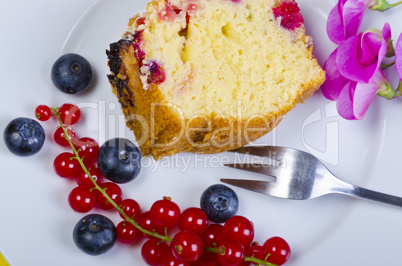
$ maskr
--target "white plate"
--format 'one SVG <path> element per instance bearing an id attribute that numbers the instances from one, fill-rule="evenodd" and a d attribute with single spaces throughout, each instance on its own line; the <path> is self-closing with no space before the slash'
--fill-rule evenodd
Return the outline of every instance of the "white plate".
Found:
<path id="1" fill-rule="evenodd" d="M 80 136 L 91 136 L 101 143 L 110 137 L 121 136 L 133 139 L 132 133 L 124 127 L 122 114 L 115 98 L 112 94 L 106 76 L 108 72 L 105 52 L 109 43 L 118 40 L 130 17 L 145 8 L 146 0 L 13 1 L 5 0 L 0 11 L 0 49 L 2 56 L 0 71 L 2 94 L 0 109 L 1 135 L 8 121 L 19 116 L 33 117 L 34 108 L 41 103 L 56 106 L 68 101 L 82 106 L 83 121 L 74 128 Z M 239 214 L 250 218 L 255 226 L 256 240 L 262 242 L 275 234 L 284 237 L 291 245 L 292 255 L 287 265 L 309 266 L 314 265 L 336 266 L 341 265 L 399 265 L 400 255 L 402 209 L 334 195 L 308 201 L 291 201 L 268 197 L 236 188 L 240 201 Z M 55 145 L 51 137 L 56 125 L 55 121 L 42 123 L 48 136 L 43 150 L 33 157 L 20 158 L 10 154 L 1 140 L 0 145 L 0 251 L 12 265 L 98 265 L 143 265 L 140 253 L 140 244 L 132 246 L 117 245 L 106 255 L 91 257 L 78 250 L 72 240 L 72 228 L 83 215 L 74 212 L 69 208 L 66 197 L 75 184 L 56 176 L 52 168 L 53 158 L 64 150 Z M 402 177 L 399 170 L 401 155 L 400 99 L 390 101 L 375 99 L 363 121 L 345 121 L 337 115 L 334 105 L 318 93 L 288 114 L 279 127 L 255 143 L 287 146 L 309 151 L 324 161 L 335 174 L 352 183 L 390 193 L 402 195 Z M 198 206 L 201 193 L 207 186 L 218 183 L 220 177 L 246 177 L 250 174 L 221 167 L 219 163 L 235 157 L 226 153 L 218 155 L 206 155 L 182 154 L 156 162 L 149 159 L 144 160 L 142 173 L 134 182 L 122 186 L 125 196 L 136 199 L 146 210 L 155 201 L 166 195 L 170 196 L 183 208 Z M 76 52 L 83 55 L 92 63 L 96 73 L 96 85 L 83 95 L 69 96 L 56 90 L 50 80 L 50 67 L 59 56 L 68 52 Z M 325 30 L 326 16 L 336 1 L 310 0 L 299 0 L 308 31 L 315 39 L 315 54 L 321 65 L 335 46 L 328 40 Z M 363 27 L 374 26 L 381 28 L 385 21 L 390 21 L 395 39 L 401 30 L 396 9 L 383 14 L 368 11 Z M 114 212 L 102 212 L 117 223 L 119 218 Z"/>

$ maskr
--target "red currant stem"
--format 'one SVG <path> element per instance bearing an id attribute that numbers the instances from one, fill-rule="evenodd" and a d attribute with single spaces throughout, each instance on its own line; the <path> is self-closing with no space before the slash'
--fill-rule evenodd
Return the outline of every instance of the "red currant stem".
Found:
<path id="1" fill-rule="evenodd" d="M 64 133 L 64 137 L 69 144 L 72 150 L 76 157 L 74 157 L 79 163 L 82 169 L 88 176 L 95 186 L 91 189 L 97 189 L 107 200 L 125 219 L 139 230 L 144 233 L 157 238 L 161 239 L 161 242 L 167 241 L 168 242 L 172 242 L 172 238 L 166 235 L 164 236 L 157 234 L 159 233 L 149 231 L 143 228 L 126 214 L 122 208 L 113 201 L 105 191 L 105 190 L 100 187 L 96 182 L 95 178 L 93 178 L 89 171 L 86 167 L 83 161 L 83 158 L 80 157 L 71 140 L 69 137 L 67 130 L 60 118 L 60 114 L 57 112 L 58 108 L 51 108 L 55 113 L 59 121 L 61 127 Z"/>
<path id="2" fill-rule="evenodd" d="M 245 257 L 244 260 L 247 261 L 255 263 L 253 264 L 268 266 L 277 266 L 276 264 L 270 263 L 266 261 L 258 259 L 252 256 L 250 257 Z"/>
<path id="3" fill-rule="evenodd" d="M 266 261 L 266 259 L 271 255 L 269 254 L 268 254 L 265 259 L 265 260 L 261 260 L 256 258 L 252 256 L 248 257 L 244 257 L 244 261 L 247 261 L 252 262 L 257 265 L 272 266 L 277 266 L 276 264 L 270 263 Z M 218 252 L 218 248 L 208 247 L 204 247 L 204 251 L 212 252 L 216 253 Z"/>
<path id="4" fill-rule="evenodd" d="M 161 239 L 161 242 L 172 242 L 173 239 L 167 235 L 167 228 L 165 228 L 165 236 L 161 235 L 155 232 L 149 231 L 143 228 L 136 222 L 126 214 L 122 208 L 113 201 L 105 191 L 105 190 L 100 187 L 96 182 L 95 178 L 93 178 L 89 171 L 86 167 L 83 161 L 83 158 L 80 157 L 78 153 L 79 150 L 76 150 L 69 136 L 66 128 L 61 120 L 60 115 L 58 112 L 59 108 L 50 108 L 54 112 L 58 119 L 61 127 L 64 133 L 64 137 L 69 144 L 75 156 L 74 158 L 78 161 L 82 169 L 88 176 L 95 186 L 92 189 L 97 189 L 107 200 L 125 219 L 139 230 L 144 233 L 157 238 Z M 278 266 L 274 264 L 261 260 L 252 256 L 250 257 L 244 257 L 244 261 L 252 262 L 258 265 L 271 266 Z M 218 248 L 204 247 L 204 250 L 217 253 Z"/>
<path id="5" fill-rule="evenodd" d="M 204 247 L 204 249 L 205 251 L 217 253 L 218 248 L 206 247 Z"/>

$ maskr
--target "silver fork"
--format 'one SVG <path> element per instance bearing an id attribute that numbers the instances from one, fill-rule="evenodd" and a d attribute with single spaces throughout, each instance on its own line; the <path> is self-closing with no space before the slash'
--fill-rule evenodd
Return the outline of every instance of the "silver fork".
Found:
<path id="1" fill-rule="evenodd" d="M 352 196 L 358 198 L 366 199 L 396 206 L 402 207 L 402 198 L 363 188 L 346 182 L 334 176 L 326 167 L 326 166 L 315 157 L 309 153 L 294 149 L 274 146 L 250 146 L 232 150 L 231 152 L 254 155 L 273 159 L 274 164 L 247 164 L 243 163 L 235 164 L 225 164 L 225 166 L 259 173 L 274 177 L 274 181 L 267 181 L 236 179 L 221 179 L 222 182 L 239 187 L 272 196 L 282 198 L 297 200 L 302 200 L 314 198 L 327 194 L 334 193 L 338 193 Z"/>

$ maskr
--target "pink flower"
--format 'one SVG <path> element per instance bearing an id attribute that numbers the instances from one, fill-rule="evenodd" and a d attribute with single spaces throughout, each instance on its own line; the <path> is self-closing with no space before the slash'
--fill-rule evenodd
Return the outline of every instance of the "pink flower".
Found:
<path id="1" fill-rule="evenodd" d="M 343 118 L 351 120 L 358 120 L 362 119 L 367 111 L 370 104 L 378 91 L 386 90 L 388 83 L 381 69 L 378 69 L 373 76 L 371 80 L 367 83 L 348 81 L 341 89 L 337 99 L 337 108 L 338 112 Z"/>
<path id="2" fill-rule="evenodd" d="M 327 22 L 327 32 L 330 40 L 337 44 L 338 44 L 357 33 L 363 18 L 364 14 L 368 8 L 374 7 L 377 3 L 377 0 L 339 0 L 338 4 L 332 9 L 329 15 Z"/>
<path id="3" fill-rule="evenodd" d="M 395 46 L 395 65 L 399 78 L 402 79 L 402 33 L 399 37 Z"/>
<path id="4" fill-rule="evenodd" d="M 391 42 L 391 32 L 389 23 L 385 23 L 381 32 L 377 29 L 373 29 L 350 37 L 341 43 L 337 49 L 338 50 L 336 60 L 336 64 L 341 75 L 348 79 L 358 82 L 368 82 L 380 66 L 388 50 L 388 43 Z"/>
<path id="5" fill-rule="evenodd" d="M 337 50 L 335 50 L 325 64 L 324 68 L 326 72 L 327 79 L 321 88 L 325 97 L 329 99 L 337 102 L 337 108 L 338 112 L 343 118 L 351 120 L 362 119 L 367 111 L 370 104 L 377 92 L 385 86 L 387 82 L 383 73 L 379 67 L 368 83 L 352 81 L 341 75 L 337 68 L 336 63 Z"/>
<path id="6" fill-rule="evenodd" d="M 378 30 L 372 30 L 352 36 L 341 42 L 339 46 L 329 57 L 324 66 L 327 78 L 321 88 L 325 97 L 331 100 L 337 101 L 337 106 L 339 114 L 346 119 L 362 119 L 364 116 L 373 98 L 378 91 L 383 90 L 387 82 L 380 67 L 382 61 L 387 53 L 388 45 L 391 41 L 391 33 L 389 24 L 386 22 L 381 32 Z"/>

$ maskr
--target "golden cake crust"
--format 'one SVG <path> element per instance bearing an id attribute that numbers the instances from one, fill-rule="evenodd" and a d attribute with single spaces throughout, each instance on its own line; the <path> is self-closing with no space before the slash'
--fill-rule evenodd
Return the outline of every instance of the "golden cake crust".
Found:
<path id="1" fill-rule="evenodd" d="M 108 51 L 109 63 L 112 72 L 109 78 L 114 93 L 118 98 L 125 116 L 127 126 L 134 132 L 137 142 L 145 156 L 151 155 L 157 160 L 163 157 L 182 152 L 211 153 L 218 153 L 241 147 L 260 138 L 275 128 L 287 112 L 291 110 L 299 103 L 310 97 L 320 86 L 325 81 L 325 74 L 323 70 L 308 83 L 298 89 L 297 96 L 281 105 L 275 112 L 256 114 L 252 116 L 243 117 L 241 111 L 241 104 L 239 103 L 237 116 L 214 113 L 203 115 L 185 116 L 180 113 L 180 107 L 170 104 L 157 84 L 150 84 L 146 90 L 141 79 L 140 63 L 136 58 L 134 49 L 129 41 L 123 39 L 111 45 L 110 51 Z M 148 4 L 147 9 L 160 5 L 164 0 L 154 0 Z M 306 52 L 305 56 L 310 58 L 318 65 L 312 55 L 312 46 Z M 129 23 L 129 28 L 133 27 L 139 16 L 132 17 Z M 304 41 L 305 37 L 300 39 Z"/>

